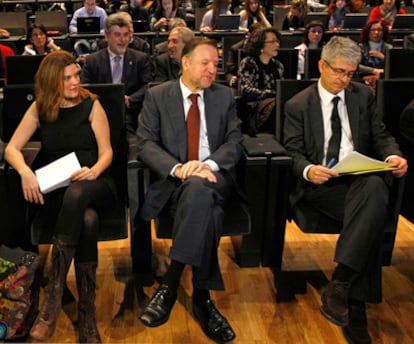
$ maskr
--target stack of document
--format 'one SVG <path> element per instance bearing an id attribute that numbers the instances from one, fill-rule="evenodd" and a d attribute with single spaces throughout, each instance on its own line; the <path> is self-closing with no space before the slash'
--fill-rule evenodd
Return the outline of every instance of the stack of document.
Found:
<path id="1" fill-rule="evenodd" d="M 343 159 L 331 168 L 338 171 L 340 175 L 353 174 L 361 174 L 377 172 L 388 171 L 396 169 L 396 167 L 388 163 L 368 157 L 360 153 L 354 151 Z"/>
<path id="2" fill-rule="evenodd" d="M 80 164 L 74 152 L 73 152 L 53 162 L 35 171 L 38 180 L 40 191 L 44 194 L 50 192 L 59 188 L 64 187 L 69 185 L 71 181 L 70 177 L 73 173 L 81 168 Z"/>

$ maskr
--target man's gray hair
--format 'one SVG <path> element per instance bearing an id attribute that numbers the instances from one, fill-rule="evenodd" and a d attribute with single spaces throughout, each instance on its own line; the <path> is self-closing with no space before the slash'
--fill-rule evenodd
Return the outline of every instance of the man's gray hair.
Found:
<path id="1" fill-rule="evenodd" d="M 186 27 L 176 27 L 172 29 L 170 33 L 178 33 L 181 37 L 184 43 L 184 44 L 188 42 L 195 37 L 194 32 L 190 29 Z"/>
<path id="2" fill-rule="evenodd" d="M 321 59 L 326 61 L 329 63 L 334 63 L 337 58 L 340 57 L 350 63 L 357 65 L 361 62 L 361 51 L 359 47 L 356 42 L 351 39 L 347 37 L 333 36 L 323 48 L 321 55 Z"/>
<path id="3" fill-rule="evenodd" d="M 131 28 L 131 23 L 128 19 L 126 15 L 121 12 L 117 12 L 110 15 L 105 19 L 104 26 L 104 30 L 106 33 L 110 33 L 112 28 L 112 26 L 126 27 Z"/>

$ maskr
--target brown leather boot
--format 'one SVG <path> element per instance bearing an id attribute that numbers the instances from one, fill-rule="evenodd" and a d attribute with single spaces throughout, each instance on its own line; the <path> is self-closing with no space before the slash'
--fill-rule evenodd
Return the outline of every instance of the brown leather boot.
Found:
<path id="1" fill-rule="evenodd" d="M 52 261 L 52 267 L 48 284 L 45 289 L 45 299 L 41 309 L 31 329 L 30 334 L 34 339 L 42 341 L 47 339 L 52 336 L 56 327 L 57 321 L 61 308 L 62 297 L 68 271 L 75 252 L 76 247 L 68 243 L 69 241 L 67 237 L 61 236 L 53 238 Z"/>
<path id="2" fill-rule="evenodd" d="M 97 327 L 95 303 L 96 293 L 96 276 L 97 262 L 89 262 L 87 263 L 75 263 L 76 278 L 79 297 L 78 307 L 79 319 L 78 323 L 79 339 L 79 343 L 101 343 L 101 338 Z"/>

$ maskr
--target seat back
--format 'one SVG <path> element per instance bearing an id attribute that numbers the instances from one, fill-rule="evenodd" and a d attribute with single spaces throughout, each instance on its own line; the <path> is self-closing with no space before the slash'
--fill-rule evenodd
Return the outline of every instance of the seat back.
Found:
<path id="1" fill-rule="evenodd" d="M 301 91 L 315 82 L 314 80 L 277 80 L 276 85 L 276 125 L 275 132 L 276 140 L 281 143 L 283 142 L 283 136 L 284 114 L 284 106 L 287 100 L 288 100 Z"/>
<path id="2" fill-rule="evenodd" d="M 414 59 L 414 49 L 386 49 L 385 57 L 384 76 L 385 79 L 398 78 L 414 78 L 414 68 L 410 68 Z M 407 67 L 401 67 L 403 66 L 409 66 Z"/>
<path id="3" fill-rule="evenodd" d="M 319 78 L 320 74 L 319 72 L 318 61 L 320 60 L 322 49 L 306 49 L 305 52 L 304 74 L 304 79 L 315 79 Z"/>
<path id="4" fill-rule="evenodd" d="M 68 22 L 67 15 L 65 11 L 36 11 L 35 14 L 35 23 L 44 25 L 47 31 L 59 31 L 60 36 L 68 33 Z"/>
<path id="5" fill-rule="evenodd" d="M 298 55 L 299 51 L 298 49 L 290 48 L 280 48 L 278 51 L 278 56 L 277 54 L 276 59 L 280 61 L 283 64 L 284 68 L 284 78 L 287 79 L 296 79 L 297 75 L 298 61 Z"/>
<path id="6" fill-rule="evenodd" d="M 278 6 L 280 5 L 277 5 L 273 6 L 273 27 L 280 31 L 281 30 L 283 29 L 283 23 L 286 16 L 289 11 L 290 7 L 290 5 L 284 5 Z"/>
<path id="7" fill-rule="evenodd" d="M 104 212 L 100 213 L 100 223 L 99 240 L 103 241 L 108 240 L 123 239 L 128 237 L 127 184 L 127 146 L 125 130 L 124 86 L 120 84 L 93 84 L 84 86 L 91 91 L 97 94 L 102 105 L 107 115 L 110 126 L 111 139 L 111 143 L 113 151 L 113 160 L 110 169 L 112 175 L 117 185 L 118 191 L 118 201 L 114 206 Z M 49 232 L 46 228 L 48 225 L 47 220 L 47 215 L 40 211 L 36 215 L 32 222 L 31 230 L 32 244 L 51 243 L 51 238 Z"/>
<path id="8" fill-rule="evenodd" d="M 28 25 L 27 17 L 25 12 L 0 12 L 0 22 L 1 28 L 5 29 L 13 36 L 22 36 L 26 34 L 27 30 L 27 23 Z"/>

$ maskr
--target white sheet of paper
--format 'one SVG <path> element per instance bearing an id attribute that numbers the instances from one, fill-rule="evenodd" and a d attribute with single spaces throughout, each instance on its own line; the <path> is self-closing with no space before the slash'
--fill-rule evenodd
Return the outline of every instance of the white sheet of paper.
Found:
<path id="1" fill-rule="evenodd" d="M 332 168 L 340 173 L 341 175 L 346 174 L 360 174 L 376 172 L 387 171 L 393 170 L 396 168 L 391 165 L 382 161 L 371 158 L 355 151 L 354 151 L 336 164 Z"/>
<path id="2" fill-rule="evenodd" d="M 62 157 L 43 167 L 36 170 L 35 173 L 37 177 L 40 189 L 43 194 L 50 192 L 59 188 L 64 187 L 70 184 L 70 178 L 71 174 L 80 169 L 81 167 L 79 162 L 74 152 L 69 154 Z"/>

